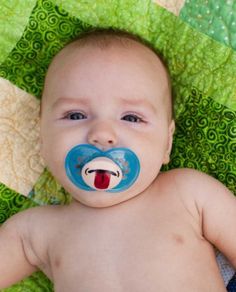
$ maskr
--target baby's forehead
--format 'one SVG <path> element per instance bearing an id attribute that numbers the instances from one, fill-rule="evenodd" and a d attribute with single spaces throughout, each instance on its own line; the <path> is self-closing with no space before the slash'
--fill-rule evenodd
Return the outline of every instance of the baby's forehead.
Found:
<path id="1" fill-rule="evenodd" d="M 94 63 L 100 62 L 100 58 L 112 60 L 113 65 L 117 66 L 116 60 L 122 60 L 123 67 L 131 66 L 131 75 L 135 67 L 131 64 L 136 64 L 144 72 L 149 72 L 149 77 L 159 84 L 161 84 L 159 89 L 165 95 L 168 102 L 168 108 L 172 108 L 170 79 L 167 69 L 157 54 L 150 48 L 135 38 L 124 35 L 107 35 L 103 36 L 99 35 L 91 36 L 74 40 L 64 47 L 54 58 L 49 68 L 45 82 L 45 88 L 53 86 L 52 80 L 59 75 L 64 76 L 65 72 L 72 70 L 71 72 L 78 72 L 70 67 L 76 68 L 81 67 L 81 62 L 84 64 L 91 64 L 91 57 Z M 86 68 L 86 66 L 82 66 L 82 68 Z M 123 73 L 119 70 L 119 74 Z"/>

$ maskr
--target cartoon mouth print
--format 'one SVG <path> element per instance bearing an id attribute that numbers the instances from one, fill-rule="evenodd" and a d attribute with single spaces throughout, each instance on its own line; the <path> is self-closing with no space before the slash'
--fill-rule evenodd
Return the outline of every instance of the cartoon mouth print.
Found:
<path id="1" fill-rule="evenodd" d="M 112 188 L 119 184 L 122 178 L 122 171 L 116 163 L 105 157 L 100 157 L 96 158 L 84 165 L 81 172 L 82 177 L 85 183 L 92 188 L 94 188 L 98 190 L 104 190 Z"/>
<path id="2" fill-rule="evenodd" d="M 65 161 L 65 169 L 68 177 L 78 188 L 89 191 L 121 192 L 129 188 L 137 180 L 140 170 L 140 163 L 135 153 L 127 148 L 114 148 L 107 151 L 103 151 L 92 145 L 86 144 L 82 144 L 74 147 L 68 152 Z"/>

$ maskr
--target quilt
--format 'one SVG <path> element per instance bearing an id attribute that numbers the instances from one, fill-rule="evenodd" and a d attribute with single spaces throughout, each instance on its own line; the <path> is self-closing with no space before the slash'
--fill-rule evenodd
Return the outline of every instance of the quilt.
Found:
<path id="1" fill-rule="evenodd" d="M 0 5 L 0 224 L 17 212 L 29 207 L 48 204 L 66 204 L 70 202 L 70 196 L 54 179 L 45 166 L 39 152 L 39 108 L 45 73 L 52 58 L 67 42 L 84 31 L 93 27 L 122 29 L 138 35 L 152 44 L 163 57 L 169 68 L 173 89 L 176 126 L 171 161 L 163 170 L 186 167 L 200 170 L 213 176 L 222 182 L 236 195 L 236 21 L 236 2 L 232 0 L 69 0 L 1 0 Z M 28 291 L 41 292 L 53 291 L 53 285 L 41 272 L 34 275 L 4 291 Z"/>

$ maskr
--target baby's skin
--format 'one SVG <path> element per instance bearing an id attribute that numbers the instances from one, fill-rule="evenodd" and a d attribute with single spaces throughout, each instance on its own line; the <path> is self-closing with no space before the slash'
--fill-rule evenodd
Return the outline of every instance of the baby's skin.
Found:
<path id="1" fill-rule="evenodd" d="M 231 219 L 235 217 L 235 199 L 218 181 L 193 170 L 184 169 L 170 171 L 159 175 L 158 178 L 148 190 L 128 201 L 106 208 L 92 208 L 74 201 L 70 206 L 58 206 L 38 207 L 19 214 L 12 218 L 1 230 L 1 262 L 6 263 L 1 268 L 1 275 L 11 274 L 8 283 L 2 278 L 0 283 L 6 285 L 10 284 L 12 279 L 17 280 L 39 268 L 55 283 L 55 291 L 69 291 L 73 292 L 82 291 L 141 291 L 172 291 L 215 292 L 226 291 L 216 261 L 213 245 L 221 249 L 235 264 L 235 229 Z M 15 269 L 15 277 L 12 274 Z"/>
<path id="2" fill-rule="evenodd" d="M 226 291 L 216 260 L 215 247 L 227 257 L 236 268 L 236 199 L 228 189 L 212 177 L 191 169 L 178 169 L 160 173 L 161 166 L 169 162 L 174 126 L 172 115 L 168 74 L 162 63 L 150 49 L 136 41 L 123 37 L 122 41 L 110 36 L 102 45 L 90 39 L 83 43 L 76 41 L 65 48 L 55 57 L 49 69 L 46 79 L 42 103 L 41 126 L 41 151 L 47 165 L 55 177 L 73 197 L 72 203 L 67 206 L 46 206 L 31 208 L 12 217 L 0 228 L 0 288 L 7 287 L 40 269 L 53 281 L 56 292 L 107 292 L 142 291 L 220 292 Z M 131 149 L 138 157 L 140 164 L 140 173 L 138 179 L 126 190 L 115 193 L 82 190 L 73 184 L 67 176 L 64 165 L 67 153 L 75 146 L 82 144 L 91 144 L 102 150 L 120 147 Z"/>

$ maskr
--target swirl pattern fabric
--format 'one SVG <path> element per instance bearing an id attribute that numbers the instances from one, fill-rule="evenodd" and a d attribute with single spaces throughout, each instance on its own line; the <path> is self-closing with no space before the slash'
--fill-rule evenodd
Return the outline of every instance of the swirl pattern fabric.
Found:
<path id="1" fill-rule="evenodd" d="M 30 16 L 28 24 L 21 38 L 6 60 L 0 65 L 0 76 L 11 81 L 23 89 L 37 97 L 40 97 L 43 86 L 45 73 L 52 58 L 68 41 L 86 29 L 87 25 L 74 17 L 70 17 L 68 13 L 56 6 L 50 1 L 38 1 Z"/>
<path id="2" fill-rule="evenodd" d="M 176 118 L 177 128 L 175 136 L 176 143 L 174 145 L 171 162 L 165 169 L 185 167 L 198 169 L 204 172 L 211 174 L 224 183 L 235 193 L 235 180 L 236 166 L 235 162 L 236 144 L 236 113 L 213 100 L 211 97 L 205 96 L 194 87 L 190 92 L 185 101 L 186 106 L 178 114 Z"/>

